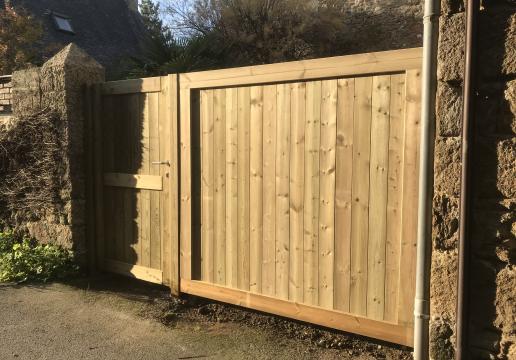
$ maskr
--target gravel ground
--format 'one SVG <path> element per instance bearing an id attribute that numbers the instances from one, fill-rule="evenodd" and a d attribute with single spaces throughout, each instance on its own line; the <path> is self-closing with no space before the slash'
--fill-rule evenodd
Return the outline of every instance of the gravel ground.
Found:
<path id="1" fill-rule="evenodd" d="M 130 279 L 114 276 L 95 279 L 80 279 L 65 283 L 16 285 L 10 284 L 0 284 L 0 359 L 125 359 L 297 359 L 412 359 L 408 349 L 312 326 L 281 318 L 193 297 L 178 299 L 169 296 L 167 289 Z"/>

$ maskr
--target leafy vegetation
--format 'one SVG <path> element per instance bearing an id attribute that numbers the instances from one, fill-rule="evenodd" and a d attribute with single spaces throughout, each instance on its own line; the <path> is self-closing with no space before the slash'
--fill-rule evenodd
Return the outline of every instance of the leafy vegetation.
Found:
<path id="1" fill-rule="evenodd" d="M 0 11 L 0 75 L 5 74 L 9 74 L 18 67 L 24 66 L 28 63 L 34 61 L 37 55 L 34 45 L 42 36 L 43 32 L 42 25 L 31 16 L 23 9 L 14 10 L 13 6 L 7 5 L 5 11 Z"/>
<path id="2" fill-rule="evenodd" d="M 150 0 L 143 0 L 139 8 L 149 35 L 145 46 L 147 56 L 143 59 L 135 59 L 130 76 L 148 76 L 207 69 L 278 62 L 342 54 L 351 47 L 346 20 L 347 10 L 340 0 L 180 0 L 160 2 L 165 5 L 162 10 L 159 4 Z M 162 21 L 163 17 L 169 20 L 167 24 Z"/>
<path id="3" fill-rule="evenodd" d="M 46 281 L 65 278 L 75 275 L 78 271 L 78 266 L 74 263 L 72 252 L 56 245 L 48 244 L 39 244 L 34 241 L 27 238 L 21 238 L 15 235 L 11 231 L 0 232 L 0 282 L 5 282 Z"/>

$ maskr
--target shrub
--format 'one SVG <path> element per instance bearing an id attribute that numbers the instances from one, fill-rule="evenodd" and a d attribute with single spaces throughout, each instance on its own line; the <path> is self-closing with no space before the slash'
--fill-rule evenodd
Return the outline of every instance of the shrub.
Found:
<path id="1" fill-rule="evenodd" d="M 50 280 L 67 278 L 78 273 L 78 267 L 74 262 L 72 252 L 56 245 L 48 244 L 38 244 L 33 240 L 26 238 L 16 238 L 12 232 L 4 232 L 0 234 L 0 282 L 24 282 L 29 280 L 46 282 Z"/>

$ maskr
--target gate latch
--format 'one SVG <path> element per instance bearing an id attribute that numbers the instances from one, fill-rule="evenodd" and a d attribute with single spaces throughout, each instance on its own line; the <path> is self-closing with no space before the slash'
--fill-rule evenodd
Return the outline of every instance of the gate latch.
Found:
<path id="1" fill-rule="evenodd" d="M 170 162 L 167 160 L 165 161 L 154 161 L 153 160 L 152 165 L 165 165 L 170 166 Z"/>

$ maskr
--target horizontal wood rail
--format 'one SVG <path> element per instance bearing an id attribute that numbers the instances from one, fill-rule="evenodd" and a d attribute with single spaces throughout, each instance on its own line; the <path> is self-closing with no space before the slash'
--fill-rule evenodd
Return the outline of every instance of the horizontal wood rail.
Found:
<path id="1" fill-rule="evenodd" d="M 115 95 L 137 93 L 142 93 L 157 92 L 161 91 L 161 77 L 153 77 L 151 78 L 135 79 L 107 82 L 102 85 L 102 93 L 105 95 Z"/>
<path id="2" fill-rule="evenodd" d="M 111 260 L 106 260 L 104 264 L 104 270 L 122 275 L 136 278 L 142 280 L 158 284 L 162 284 L 163 279 L 163 275 L 161 270 L 149 268 L 141 266 L 130 264 L 124 263 L 119 261 Z"/>
<path id="3" fill-rule="evenodd" d="M 291 81 L 295 81 L 356 75 L 401 72 L 411 69 L 419 69 L 421 66 L 422 48 L 413 48 L 409 49 L 342 56 L 320 59 L 306 60 L 264 65 L 187 73 L 180 75 L 180 89 L 206 88 L 226 86 L 247 85 Z"/>
<path id="4" fill-rule="evenodd" d="M 318 307 L 305 305 L 262 295 L 240 290 L 232 289 L 199 281 L 181 279 L 180 286 L 180 291 L 189 294 L 203 297 L 261 311 L 341 330 L 407 346 L 413 346 L 413 336 L 411 328 L 393 323 L 377 321 L 333 310 L 329 310 Z"/>
<path id="5" fill-rule="evenodd" d="M 162 176 L 148 175 L 129 174 L 121 173 L 104 173 L 104 185 L 106 186 L 121 187 L 138 189 L 157 190 L 163 190 L 163 181 Z"/>

